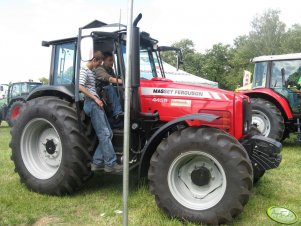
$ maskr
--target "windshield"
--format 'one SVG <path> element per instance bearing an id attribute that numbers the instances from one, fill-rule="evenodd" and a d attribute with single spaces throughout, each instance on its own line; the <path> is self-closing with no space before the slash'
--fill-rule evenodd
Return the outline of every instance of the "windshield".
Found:
<path id="1" fill-rule="evenodd" d="M 271 88 L 286 98 L 290 105 L 293 112 L 296 113 L 301 113 L 301 91 L 300 93 L 301 87 L 301 60 L 285 60 L 283 61 L 273 61 L 271 69 Z"/>
<path id="2" fill-rule="evenodd" d="M 293 87 L 297 87 L 300 79 L 301 71 L 301 60 L 289 60 L 285 61 L 274 61 L 272 64 L 272 71 L 271 84 L 272 88 L 280 88 L 285 87 L 289 88 Z"/>
<path id="3" fill-rule="evenodd" d="M 153 50 L 149 47 L 142 47 L 141 45 L 140 50 L 140 78 L 143 80 L 149 80 L 155 77 L 161 77 L 161 72 L 160 67 L 158 61 L 159 63 L 158 57 L 154 50 Z M 126 67 L 126 48 L 123 44 L 121 47 L 123 55 L 124 63 Z"/>
<path id="4" fill-rule="evenodd" d="M 29 83 L 28 86 L 28 92 L 30 92 L 37 87 L 43 84 L 39 83 Z"/>
<path id="5" fill-rule="evenodd" d="M 253 88 L 262 88 L 266 86 L 267 67 L 267 62 L 259 62 L 255 64 L 254 75 L 253 84 Z"/>

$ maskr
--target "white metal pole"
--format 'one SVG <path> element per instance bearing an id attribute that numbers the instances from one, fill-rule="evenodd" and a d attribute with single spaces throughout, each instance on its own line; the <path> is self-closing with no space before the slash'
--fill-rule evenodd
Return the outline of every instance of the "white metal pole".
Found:
<path id="1" fill-rule="evenodd" d="M 132 41 L 133 21 L 132 23 L 133 17 L 133 0 L 128 0 L 127 27 L 127 34 L 126 57 L 126 65 L 125 88 L 125 104 L 124 127 L 124 132 L 123 159 L 123 216 L 123 226 L 128 226 L 128 204 L 129 182 L 129 156 L 130 134 L 130 104 L 131 90 L 132 62 Z"/>

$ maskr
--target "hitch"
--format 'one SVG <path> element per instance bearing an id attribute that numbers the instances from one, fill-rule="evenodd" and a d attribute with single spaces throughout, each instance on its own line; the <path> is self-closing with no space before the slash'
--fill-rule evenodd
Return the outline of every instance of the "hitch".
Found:
<path id="1" fill-rule="evenodd" d="M 276 141 L 273 139 L 269 138 L 259 135 L 255 135 L 244 140 L 240 143 L 244 146 L 248 153 L 253 166 L 253 168 L 257 168 L 260 170 L 267 170 L 278 167 L 280 163 L 282 158 L 281 153 L 282 145 L 280 142 Z"/>

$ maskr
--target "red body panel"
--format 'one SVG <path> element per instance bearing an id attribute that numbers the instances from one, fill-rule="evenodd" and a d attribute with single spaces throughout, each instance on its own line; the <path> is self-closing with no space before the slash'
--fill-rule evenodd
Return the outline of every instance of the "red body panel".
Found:
<path id="1" fill-rule="evenodd" d="M 160 79 L 156 78 L 151 80 L 141 80 L 140 85 L 140 95 L 141 111 L 145 113 L 151 113 L 158 112 L 161 121 L 169 121 L 188 114 L 201 113 L 209 113 L 221 116 L 221 118 L 210 123 L 206 122 L 201 122 L 193 121 L 187 123 L 190 125 L 206 125 L 224 129 L 238 139 L 242 137 L 243 112 L 242 102 L 243 98 L 249 98 L 240 94 L 215 88 L 204 87 L 175 83 L 167 79 Z"/>
<path id="2" fill-rule="evenodd" d="M 260 88 L 256 89 L 244 91 L 241 91 L 239 92 L 245 95 L 249 96 L 261 94 L 262 95 L 266 95 L 271 97 L 275 99 L 277 103 L 279 103 L 286 115 L 288 119 L 293 119 L 293 114 L 289 105 L 286 99 L 277 93 L 272 90 L 273 89 L 265 88 Z"/>

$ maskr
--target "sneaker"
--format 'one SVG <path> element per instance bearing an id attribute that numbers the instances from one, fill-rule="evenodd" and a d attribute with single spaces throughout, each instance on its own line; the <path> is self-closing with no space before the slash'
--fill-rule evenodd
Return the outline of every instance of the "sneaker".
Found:
<path id="1" fill-rule="evenodd" d="M 104 170 L 106 172 L 111 172 L 118 173 L 123 171 L 123 165 L 116 164 L 112 166 L 109 166 L 105 165 Z"/>
<path id="2" fill-rule="evenodd" d="M 105 169 L 103 168 L 105 168 L 103 164 L 99 165 L 92 163 L 91 164 L 91 171 L 100 171 Z"/>

